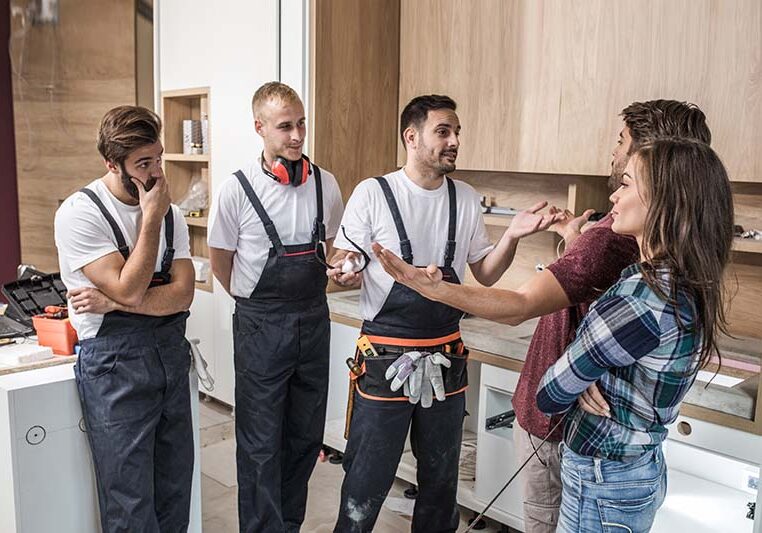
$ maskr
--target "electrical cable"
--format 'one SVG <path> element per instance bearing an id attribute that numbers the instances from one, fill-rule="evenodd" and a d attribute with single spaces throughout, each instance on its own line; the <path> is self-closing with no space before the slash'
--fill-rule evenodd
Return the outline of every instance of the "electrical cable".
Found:
<path id="1" fill-rule="evenodd" d="M 533 441 L 532 436 L 531 434 L 527 432 L 528 438 L 529 438 L 529 442 L 535 454 L 537 454 L 537 458 L 544 468 L 548 469 L 548 464 L 542 459 L 540 457 L 538 451 L 539 453 L 539 447 L 536 447 Z"/>
<path id="2" fill-rule="evenodd" d="M 570 408 L 548 432 L 537 447 L 511 477 L 486 506 L 479 515 L 472 520 L 470 524 L 463 533 L 470 533 L 478 523 L 484 516 L 491 507 L 507 488 L 510 484 L 526 466 L 529 462 L 539 451 L 553 432 L 558 428 L 565 419 L 571 410 Z"/>
<path id="3" fill-rule="evenodd" d="M 556 247 L 556 254 L 557 258 L 561 258 L 561 252 L 560 250 L 561 244 L 564 244 L 564 252 L 566 248 L 565 243 L 566 245 L 566 239 L 562 237 L 558 242 L 558 243 Z"/>

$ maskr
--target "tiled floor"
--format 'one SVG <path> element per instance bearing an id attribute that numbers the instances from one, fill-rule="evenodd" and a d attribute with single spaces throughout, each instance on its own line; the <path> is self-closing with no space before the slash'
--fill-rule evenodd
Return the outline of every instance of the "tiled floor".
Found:
<path id="1" fill-rule="evenodd" d="M 214 402 L 202 402 L 200 410 L 201 436 L 202 501 L 203 527 L 205 532 L 222 533 L 233 533 L 238 531 L 237 509 L 237 490 L 235 478 L 235 446 L 233 422 L 229 409 Z M 317 464 L 309 484 L 309 493 L 306 517 L 301 531 L 312 533 L 330 533 L 334 525 L 339 502 L 339 492 L 344 473 L 341 466 L 326 462 Z M 398 480 L 391 490 L 374 530 L 377 533 L 394 533 L 410 531 L 410 518 L 389 509 L 390 505 L 407 503 L 402 494 L 407 484 Z M 466 528 L 466 519 L 472 516 L 471 512 L 461 510 L 461 530 Z M 496 532 L 500 529 L 493 524 L 481 531 Z"/>

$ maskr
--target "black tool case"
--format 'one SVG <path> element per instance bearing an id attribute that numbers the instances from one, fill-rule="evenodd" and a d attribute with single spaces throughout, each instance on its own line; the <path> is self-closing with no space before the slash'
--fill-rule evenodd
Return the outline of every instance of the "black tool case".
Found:
<path id="1" fill-rule="evenodd" d="M 66 294 L 67 290 L 60 277 L 60 273 L 41 275 L 34 275 L 26 279 L 21 279 L 2 285 L 2 293 L 6 298 L 9 304 L 6 314 L 27 325 L 32 326 L 32 316 L 44 313 L 45 306 L 67 306 Z"/>

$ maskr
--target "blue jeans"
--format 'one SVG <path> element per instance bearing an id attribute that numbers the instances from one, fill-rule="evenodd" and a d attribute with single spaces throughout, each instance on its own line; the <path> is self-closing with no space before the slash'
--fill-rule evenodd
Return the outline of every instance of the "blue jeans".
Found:
<path id="1" fill-rule="evenodd" d="M 630 462 L 626 462 L 582 456 L 562 444 L 561 476 L 562 480 L 562 499 L 557 533 L 642 533 L 650 531 L 656 512 L 663 503 L 667 488 L 667 471 L 661 445 Z"/>

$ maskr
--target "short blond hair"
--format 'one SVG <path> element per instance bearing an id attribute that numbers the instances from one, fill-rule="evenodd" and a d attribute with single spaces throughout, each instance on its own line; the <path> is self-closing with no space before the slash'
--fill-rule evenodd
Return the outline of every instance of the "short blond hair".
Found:
<path id="1" fill-rule="evenodd" d="M 259 119 L 262 108 L 268 101 L 275 101 L 290 104 L 298 103 L 302 104 L 301 99 L 294 89 L 284 83 L 273 81 L 261 86 L 254 94 L 252 101 L 252 110 L 255 119 Z"/>

